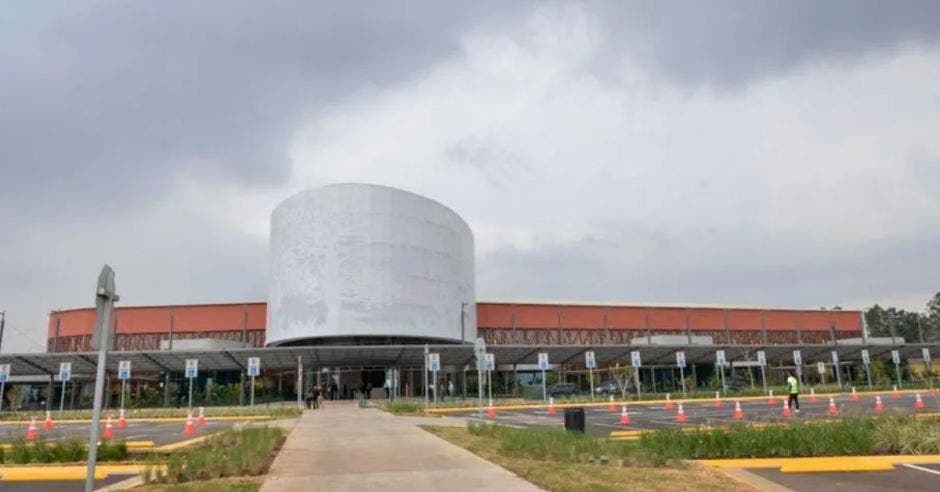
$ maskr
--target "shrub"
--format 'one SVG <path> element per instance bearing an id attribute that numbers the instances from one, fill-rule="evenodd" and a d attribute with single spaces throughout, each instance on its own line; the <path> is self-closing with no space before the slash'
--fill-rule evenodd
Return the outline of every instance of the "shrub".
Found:
<path id="1" fill-rule="evenodd" d="M 876 425 L 874 440 L 876 451 L 880 453 L 893 454 L 935 454 L 940 453 L 940 423 L 933 421 L 919 420 L 913 417 L 905 417 L 901 418 L 889 418 L 879 419 Z"/>
<path id="2" fill-rule="evenodd" d="M 146 483 L 176 483 L 199 480 L 205 480 L 233 476 L 251 476 L 264 474 L 270 464 L 271 460 L 285 438 L 285 431 L 276 427 L 258 427 L 228 431 L 211 437 L 202 445 L 188 452 L 171 454 L 166 460 L 166 473 L 155 473 L 155 469 L 159 469 L 162 460 L 158 458 L 146 467 L 141 475 Z"/>

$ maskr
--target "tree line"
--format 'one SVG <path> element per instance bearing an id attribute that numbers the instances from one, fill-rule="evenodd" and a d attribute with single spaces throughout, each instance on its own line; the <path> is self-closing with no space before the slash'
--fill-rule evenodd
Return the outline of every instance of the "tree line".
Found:
<path id="1" fill-rule="evenodd" d="M 869 331 L 869 335 L 875 337 L 900 337 L 911 343 L 926 341 L 940 341 L 940 291 L 925 305 L 925 310 L 921 312 L 909 311 L 892 307 L 882 307 L 876 304 L 867 310 L 864 315 Z"/>

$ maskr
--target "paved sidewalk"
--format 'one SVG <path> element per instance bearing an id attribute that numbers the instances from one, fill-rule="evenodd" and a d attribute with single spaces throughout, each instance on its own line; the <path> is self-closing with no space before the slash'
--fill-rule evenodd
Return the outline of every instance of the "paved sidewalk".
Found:
<path id="1" fill-rule="evenodd" d="M 325 409 L 305 411 L 276 458 L 261 488 L 262 492 L 333 490 L 433 491 L 437 490 L 460 491 L 492 490 L 527 492 L 541 490 L 502 468 L 418 428 L 414 419 L 398 418 L 376 409 L 362 409 L 347 403 L 329 403 Z"/>

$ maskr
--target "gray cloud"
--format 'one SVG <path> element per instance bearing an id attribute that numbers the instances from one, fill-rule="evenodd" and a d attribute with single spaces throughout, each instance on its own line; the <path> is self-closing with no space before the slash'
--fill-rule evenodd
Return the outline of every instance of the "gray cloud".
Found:
<path id="1" fill-rule="evenodd" d="M 70 216 L 90 210 L 97 212 L 147 203 L 164 192 L 174 174 L 183 169 L 197 169 L 216 174 L 219 179 L 255 184 L 282 182 L 288 174 L 287 143 L 300 119 L 366 87 L 381 86 L 412 75 L 452 51 L 466 26 L 501 13 L 485 3 L 454 7 L 435 2 L 419 5 L 395 2 L 266 2 L 257 4 L 224 2 L 146 2 L 134 4 L 107 1 L 93 5 L 65 3 L 55 12 L 35 12 L 33 28 L 9 34 L 0 50 L 0 148 L 4 149 L 5 193 L 0 194 L 0 209 L 21 215 Z"/>
<path id="2" fill-rule="evenodd" d="M 609 98 L 591 98 L 592 85 L 579 86 L 582 104 L 558 105 L 535 123 L 506 110 L 528 94 L 506 102 L 498 94 L 505 79 L 461 86 L 457 96 L 477 108 L 486 131 L 465 130 L 441 143 L 435 131 L 412 133 L 388 147 L 377 144 L 400 120 L 359 135 L 352 100 L 374 112 L 397 110 L 397 106 L 372 107 L 385 93 L 415 89 L 434 93 L 436 86 L 420 86 L 443 64 L 463 62 L 466 40 L 480 33 L 502 34 L 493 44 L 473 48 L 484 65 L 528 48 L 518 37 L 535 11 L 555 9 L 559 4 L 508 2 L 116 2 L 40 4 L 26 1 L 6 4 L 0 15 L 0 306 L 8 311 L 13 330 L 3 349 L 36 350 L 47 309 L 91 304 L 90 288 L 102 263 L 115 265 L 125 304 L 264 299 L 266 238 L 237 227 L 254 194 L 311 184 L 292 175 L 291 146 L 300 128 L 326 114 L 328 126 L 312 138 L 323 147 L 346 142 L 332 157 L 355 155 L 358 163 L 328 176 L 389 182 L 439 198 L 472 221 L 482 242 L 501 245 L 507 230 L 523 223 L 518 239 L 529 247 L 500 246 L 483 254 L 477 263 L 481 296 L 659 300 L 812 305 L 936 290 L 939 280 L 923 266 L 937 264 L 938 238 L 923 233 L 877 242 L 839 237 L 852 251 L 833 250 L 824 238 L 813 238 L 811 248 L 789 239 L 774 249 L 764 243 L 773 218 L 751 217 L 741 209 L 766 210 L 764 194 L 735 196 L 731 187 L 708 187 L 709 180 L 753 180 L 741 153 L 696 142 L 696 157 L 712 151 L 721 158 L 703 159 L 701 169 L 671 159 L 690 143 L 673 141 L 669 131 L 691 136 L 705 131 L 657 123 L 685 120 L 684 107 L 669 113 L 656 101 L 634 101 L 654 119 L 595 118 Z M 647 70 L 659 82 L 689 90 L 716 86 L 732 98 L 756 82 L 778 78 L 804 67 L 853 65 L 869 56 L 936 47 L 940 26 L 937 2 L 593 2 L 575 3 L 605 30 L 588 66 L 563 67 L 582 81 L 604 74 L 606 83 L 621 84 L 616 70 L 626 63 Z M 623 205 L 652 215 L 679 202 L 694 215 L 739 215 L 755 222 L 733 231 L 721 223 L 697 230 L 684 221 L 666 226 L 608 219 Z M 926 196 L 940 189 L 936 147 L 926 140 L 906 161 L 924 189 L 905 191 Z M 431 149 L 441 160 L 425 172 L 406 172 L 410 148 Z M 619 130 L 587 145 L 593 135 L 631 124 L 646 132 L 634 140 L 617 140 Z M 561 220 L 585 225 L 564 239 L 539 235 Z M 527 67 L 501 66 L 497 70 L 522 73 L 555 61 L 535 55 Z M 729 131 L 740 131 L 750 143 L 761 137 L 732 116 Z M 401 166 L 382 172 L 367 169 L 377 155 Z M 635 174 L 617 172 L 622 152 L 636 159 Z M 660 171 L 638 164 L 660 160 L 675 171 Z M 549 105 L 572 94 L 556 95 L 530 108 Z M 552 188 L 549 172 L 572 189 Z M 536 71 L 524 84 L 536 85 L 546 73 Z M 559 46 L 578 43 L 559 30 Z M 937 105 L 940 94 L 925 94 L 925 103 Z M 233 190 L 235 197 L 214 195 L 216 189 Z M 626 205 L 618 196 L 629 191 L 632 201 Z M 698 188 L 686 176 L 702 175 Z M 317 160 L 314 171 L 334 164 Z M 271 201 L 260 200 L 265 216 Z M 436 111 L 433 103 L 419 115 Z"/>
<path id="3" fill-rule="evenodd" d="M 852 63 L 873 53 L 937 44 L 940 39 L 940 3 L 929 0 L 912 0 L 889 2 L 876 0 L 788 1 L 766 0 L 751 1 L 739 0 L 699 1 L 682 0 L 673 2 L 613 2 L 605 4 L 603 15 L 598 16 L 619 41 L 605 52 L 608 57 L 638 56 L 665 79 L 684 86 L 708 85 L 723 89 L 744 87 L 750 82 L 784 74 L 808 63 L 837 64 Z"/>

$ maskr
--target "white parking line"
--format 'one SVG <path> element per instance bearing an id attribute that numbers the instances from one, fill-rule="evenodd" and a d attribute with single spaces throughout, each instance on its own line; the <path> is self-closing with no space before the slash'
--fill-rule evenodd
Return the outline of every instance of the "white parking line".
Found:
<path id="1" fill-rule="evenodd" d="M 922 467 L 917 465 L 909 464 L 903 464 L 903 466 L 932 474 L 939 475 L 940 475 L 940 471 Z"/>

